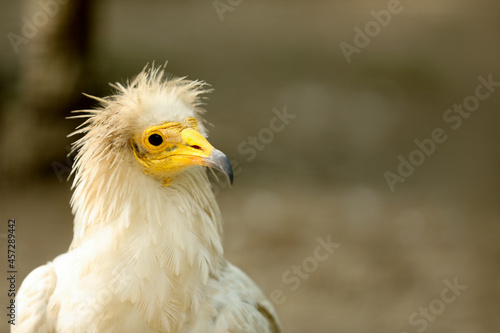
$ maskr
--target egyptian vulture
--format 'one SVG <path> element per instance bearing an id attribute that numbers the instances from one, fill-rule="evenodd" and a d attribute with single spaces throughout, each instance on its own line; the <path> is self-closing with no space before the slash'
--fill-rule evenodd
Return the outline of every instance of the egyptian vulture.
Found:
<path id="1" fill-rule="evenodd" d="M 205 83 L 165 76 L 163 67 L 153 66 L 144 69 L 135 79 L 124 85 L 115 83 L 116 95 L 97 99 L 99 106 L 75 117 L 89 117 L 73 134 L 84 135 L 72 146 L 77 153 L 73 169 L 74 179 L 71 203 L 74 216 L 74 235 L 69 250 L 48 263 L 33 270 L 24 280 L 17 297 L 18 315 L 12 332 L 87 332 L 91 333 L 102 332 L 280 332 L 279 323 L 271 303 L 244 273 L 223 258 L 221 215 L 204 166 L 222 171 L 232 183 L 233 172 L 228 158 L 208 142 L 200 107 L 200 95 L 206 92 Z"/>

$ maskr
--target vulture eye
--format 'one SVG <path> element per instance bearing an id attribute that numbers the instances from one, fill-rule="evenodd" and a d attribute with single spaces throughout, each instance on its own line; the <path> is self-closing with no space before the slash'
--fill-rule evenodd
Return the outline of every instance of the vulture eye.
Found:
<path id="1" fill-rule="evenodd" d="M 163 139 L 161 135 L 157 134 L 153 134 L 148 137 L 148 139 L 149 143 L 154 146 L 158 146 L 162 144 L 163 143 Z"/>

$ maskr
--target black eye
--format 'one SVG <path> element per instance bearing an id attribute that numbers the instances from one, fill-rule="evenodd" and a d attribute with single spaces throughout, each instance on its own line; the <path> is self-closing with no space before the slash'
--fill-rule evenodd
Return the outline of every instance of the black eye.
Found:
<path id="1" fill-rule="evenodd" d="M 162 144 L 163 143 L 163 139 L 161 135 L 157 134 L 153 134 L 149 136 L 148 140 L 150 144 L 154 146 L 158 146 Z"/>

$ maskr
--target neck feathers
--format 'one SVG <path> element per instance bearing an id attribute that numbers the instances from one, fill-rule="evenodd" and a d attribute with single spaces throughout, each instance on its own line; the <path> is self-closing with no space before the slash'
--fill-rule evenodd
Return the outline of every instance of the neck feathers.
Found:
<path id="1" fill-rule="evenodd" d="M 106 268 L 102 271 L 112 275 L 114 270 L 113 263 L 125 263 L 119 274 L 131 283 L 115 293 L 123 299 L 141 304 L 142 316 L 151 324 L 180 326 L 187 312 L 197 312 L 202 299 L 203 291 L 210 276 L 218 276 L 218 266 L 222 257 L 221 216 L 205 170 L 201 167 L 191 167 L 178 174 L 168 187 L 142 173 L 132 162 L 123 159 L 103 159 L 93 169 L 82 167 L 76 171 L 72 206 L 75 217 L 74 236 L 71 249 L 98 247 L 95 258 L 88 258 L 89 262 Z"/>

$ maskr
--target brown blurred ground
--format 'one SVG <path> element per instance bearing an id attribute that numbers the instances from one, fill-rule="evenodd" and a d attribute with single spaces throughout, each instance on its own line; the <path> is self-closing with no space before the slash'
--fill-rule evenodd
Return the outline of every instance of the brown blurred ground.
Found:
<path id="1" fill-rule="evenodd" d="M 428 326 L 425 332 L 499 332 L 500 288 L 498 283 L 500 254 L 498 192 L 500 186 L 499 125 L 500 89 L 488 99 L 455 132 L 442 122 L 443 112 L 474 92 L 478 76 L 491 74 L 500 82 L 500 4 L 496 1 L 402 1 L 404 10 L 348 64 L 340 51 L 339 42 L 353 43 L 355 25 L 361 27 L 373 19 L 369 11 L 387 8 L 387 1 L 300 1 L 243 2 L 220 21 L 211 2 L 125 1 L 102 1 L 98 7 L 92 57 L 96 86 L 88 94 L 109 94 L 108 81 L 122 81 L 139 72 L 147 62 L 169 60 L 168 70 L 175 74 L 208 81 L 215 90 L 208 101 L 208 120 L 216 125 L 211 131 L 211 142 L 243 166 L 233 189 L 223 189 L 218 197 L 225 220 L 226 257 L 249 273 L 269 296 L 273 289 L 283 289 L 287 301 L 276 306 L 286 332 L 418 332 L 408 321 L 409 316 L 440 296 L 444 279 L 457 280 L 469 287 Z M 0 209 L 2 221 L 12 216 L 18 220 L 17 232 L 19 280 L 37 266 L 66 250 L 71 239 L 70 183 L 60 183 L 48 164 L 45 178 L 26 176 L 30 183 L 2 185 Z M 428 138 L 435 127 L 445 128 L 449 138 L 392 194 L 382 174 L 388 170 L 396 172 L 399 154 L 406 156 L 415 149 L 414 140 Z M 239 144 L 269 125 L 273 108 L 284 109 L 298 116 L 250 162 L 238 150 Z M 292 292 L 281 275 L 314 254 L 318 237 L 327 238 L 342 245 Z M 3 117 L 7 116 L 15 94 L 18 57 L 12 50 L 6 37 L 1 40 L 0 81 Z M 1 33 L 19 32 L 22 14 L 17 4 L 1 0 Z M 16 152 L 7 149 L 1 153 L 4 160 Z M 8 302 L 2 281 L 1 304 Z M 13 116 L 24 122 L 22 113 Z M 66 133 L 60 133 L 63 146 Z M 0 329 L 6 330 L 5 319 Z M 63 155 L 58 162 L 66 163 Z"/>

